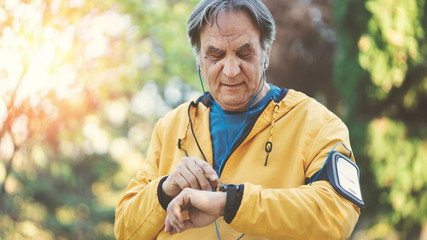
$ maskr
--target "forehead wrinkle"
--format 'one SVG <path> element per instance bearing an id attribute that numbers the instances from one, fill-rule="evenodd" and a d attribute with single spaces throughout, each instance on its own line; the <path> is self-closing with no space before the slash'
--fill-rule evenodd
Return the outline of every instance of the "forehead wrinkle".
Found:
<path id="1" fill-rule="evenodd" d="M 233 49 L 233 51 L 238 51 L 244 49 L 251 49 L 257 46 L 257 42 L 254 41 L 259 40 L 259 33 L 260 35 L 259 29 L 254 26 L 253 27 L 253 23 L 248 21 L 250 26 L 251 32 L 246 28 L 242 28 L 240 24 L 236 25 L 226 21 L 219 16 L 218 16 L 216 24 L 205 24 L 202 28 L 200 32 L 200 37 L 202 48 L 206 49 L 204 51 L 220 49 L 219 50 Z M 253 38 L 254 33 L 258 35 L 258 39 Z M 248 42 L 250 46 L 246 46 Z"/>
<path id="2" fill-rule="evenodd" d="M 214 51 L 220 50 L 223 48 L 227 48 L 231 47 L 237 51 L 242 50 L 251 49 L 254 44 L 253 39 L 242 37 L 228 37 L 230 38 L 214 37 L 218 35 L 214 34 L 213 34 L 206 37 L 208 38 L 201 44 L 205 45 L 205 49 Z M 244 34 L 240 34 L 240 36 L 246 35 Z"/>

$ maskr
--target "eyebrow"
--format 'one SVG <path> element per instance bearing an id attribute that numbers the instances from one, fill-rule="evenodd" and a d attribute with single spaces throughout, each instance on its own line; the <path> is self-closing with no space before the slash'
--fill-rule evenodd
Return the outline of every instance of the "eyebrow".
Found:
<path id="1" fill-rule="evenodd" d="M 251 48 L 251 44 L 249 43 L 247 43 L 238 48 L 238 52 L 239 51 L 245 50 Z"/>
<path id="2" fill-rule="evenodd" d="M 216 52 L 220 52 L 223 51 L 213 46 L 209 46 L 207 49 L 208 53 L 210 51 Z"/>

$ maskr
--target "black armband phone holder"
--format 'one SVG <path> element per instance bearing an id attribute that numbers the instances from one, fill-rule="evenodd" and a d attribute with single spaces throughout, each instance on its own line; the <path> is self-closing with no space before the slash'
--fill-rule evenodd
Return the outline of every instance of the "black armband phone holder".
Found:
<path id="1" fill-rule="evenodd" d="M 327 158 L 321 170 L 316 173 L 310 178 L 306 178 L 306 183 L 311 185 L 314 181 L 318 181 L 323 180 L 330 181 L 331 184 L 338 193 L 355 204 L 356 205 L 361 208 L 365 207 L 361 192 L 360 181 L 360 172 L 358 167 L 351 159 L 351 151 L 349 150 L 350 154 L 350 158 L 341 153 L 333 150 L 340 143 L 337 143 L 332 149 Z M 342 145 L 348 150 L 344 144 Z"/>

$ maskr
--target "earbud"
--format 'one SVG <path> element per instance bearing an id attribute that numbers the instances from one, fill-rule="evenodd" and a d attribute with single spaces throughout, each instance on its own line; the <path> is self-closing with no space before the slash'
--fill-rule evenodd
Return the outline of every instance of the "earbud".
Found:
<path id="1" fill-rule="evenodd" d="M 200 66 L 201 65 L 197 64 L 197 69 L 199 73 L 200 71 Z"/>
<path id="2" fill-rule="evenodd" d="M 267 70 L 268 68 L 267 59 L 265 59 L 264 65 L 264 69 Z"/>

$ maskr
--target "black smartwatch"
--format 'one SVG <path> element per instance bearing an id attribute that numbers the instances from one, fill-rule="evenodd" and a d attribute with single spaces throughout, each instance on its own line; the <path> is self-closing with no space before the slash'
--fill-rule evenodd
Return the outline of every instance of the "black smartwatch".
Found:
<path id="1" fill-rule="evenodd" d="M 226 192 L 226 203 L 224 211 L 224 219 L 227 223 L 231 223 L 231 222 L 236 214 L 241 202 L 242 197 L 242 193 L 239 185 L 233 184 L 225 184 L 220 186 L 219 190 L 222 192 Z"/>

